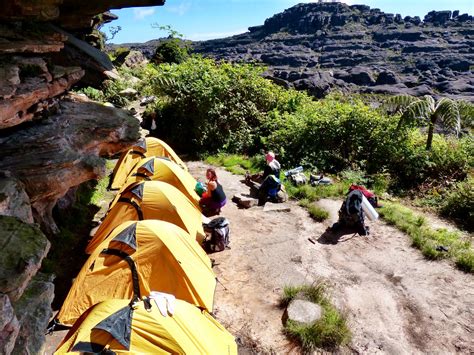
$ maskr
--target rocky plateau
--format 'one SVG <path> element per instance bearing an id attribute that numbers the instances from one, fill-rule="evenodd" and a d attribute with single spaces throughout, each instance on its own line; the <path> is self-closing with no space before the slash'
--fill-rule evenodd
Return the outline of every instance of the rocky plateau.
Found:
<path id="1" fill-rule="evenodd" d="M 384 94 L 441 95 L 474 101 L 474 22 L 472 16 L 454 11 L 431 11 L 423 18 L 386 13 L 378 9 L 363 5 L 348 5 L 341 3 L 308 3 L 297 5 L 267 19 L 263 25 L 248 28 L 248 32 L 231 37 L 194 43 L 194 50 L 206 56 L 237 62 L 258 62 L 268 66 L 267 77 L 282 85 L 307 90 L 316 97 L 322 97 L 335 88 L 344 92 L 379 93 Z"/>
<path id="2" fill-rule="evenodd" d="M 474 102 L 474 16 L 456 11 L 431 11 L 424 18 L 385 13 L 379 9 L 363 5 L 347 5 L 343 3 L 303 3 L 290 8 L 267 19 L 263 25 L 250 27 L 246 33 L 225 38 L 191 43 L 195 52 L 210 57 L 235 62 L 260 63 L 268 67 L 265 76 L 281 85 L 307 91 L 317 97 L 322 97 L 333 91 L 385 94 L 401 94 L 446 96 Z M 159 40 L 152 40 L 145 43 L 126 43 L 118 46 L 139 50 L 148 58 L 152 56 Z"/>

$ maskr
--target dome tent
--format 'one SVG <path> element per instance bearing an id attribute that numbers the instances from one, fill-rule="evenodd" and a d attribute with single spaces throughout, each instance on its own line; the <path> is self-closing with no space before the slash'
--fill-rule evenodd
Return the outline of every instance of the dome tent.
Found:
<path id="1" fill-rule="evenodd" d="M 113 177 L 110 187 L 113 189 L 120 189 L 124 184 L 128 175 L 138 162 L 144 158 L 149 158 L 154 156 L 159 157 L 166 157 L 177 164 L 186 171 L 188 170 L 186 165 L 173 150 L 170 146 L 161 140 L 153 137 L 149 137 L 139 140 L 136 144 L 122 154 L 115 167 L 112 175 Z"/>
<path id="2" fill-rule="evenodd" d="M 202 248 L 182 229 L 171 223 L 155 220 L 137 221 L 126 222 L 118 226 L 99 246 L 90 256 L 79 272 L 56 318 L 61 325 L 72 325 L 83 312 L 93 305 L 110 298 L 130 299 L 148 296 L 152 290 L 168 293 L 202 308 L 212 312 L 214 294 L 216 279 L 211 267 L 211 261 Z"/>
<path id="3" fill-rule="evenodd" d="M 234 338 L 228 331 L 206 312 L 182 300 L 176 300 L 173 314 L 162 314 L 153 300 L 146 300 L 130 304 L 129 301 L 111 299 L 98 304 L 87 311 L 76 323 L 66 336 L 56 351 L 56 355 L 74 352 L 89 353 L 105 353 L 128 354 L 196 354 L 237 355 L 237 345 Z"/>
<path id="4" fill-rule="evenodd" d="M 125 221 L 134 220 L 158 219 L 172 223 L 182 228 L 201 244 L 204 239 L 205 235 L 202 224 L 202 215 L 200 210 L 184 195 L 176 188 L 168 183 L 157 181 L 149 181 L 132 184 L 126 187 L 114 201 L 101 224 L 86 248 L 86 253 L 91 254 L 95 249 L 116 226 Z"/>

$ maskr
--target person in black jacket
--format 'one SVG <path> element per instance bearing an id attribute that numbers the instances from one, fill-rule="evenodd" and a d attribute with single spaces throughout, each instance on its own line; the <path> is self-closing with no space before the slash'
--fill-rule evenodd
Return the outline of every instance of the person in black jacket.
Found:
<path id="1" fill-rule="evenodd" d="M 267 164 L 264 170 L 262 177 L 262 183 L 259 189 L 258 196 L 258 205 L 261 206 L 265 204 L 269 195 L 271 191 L 275 190 L 275 195 L 278 190 L 281 184 L 279 179 L 280 175 L 281 166 L 279 162 L 275 158 L 275 154 L 270 151 L 265 156 Z"/>

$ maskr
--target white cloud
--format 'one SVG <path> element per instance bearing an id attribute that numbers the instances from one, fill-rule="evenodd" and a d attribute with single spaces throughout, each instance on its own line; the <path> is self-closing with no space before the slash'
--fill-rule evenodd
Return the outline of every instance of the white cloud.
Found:
<path id="1" fill-rule="evenodd" d="M 183 2 L 178 5 L 174 6 L 166 6 L 166 4 L 165 3 L 164 9 L 169 12 L 177 14 L 180 16 L 184 15 L 191 7 L 191 2 Z"/>
<path id="2" fill-rule="evenodd" d="M 155 12 L 155 8 L 134 8 L 133 11 L 134 15 L 134 19 L 138 20 L 142 20 L 146 17 L 153 15 Z"/>
<path id="3" fill-rule="evenodd" d="M 247 32 L 247 28 L 242 28 L 244 29 L 233 30 L 235 31 L 221 32 L 213 32 L 197 33 L 193 33 L 189 36 L 186 36 L 187 39 L 196 41 L 197 40 L 206 40 L 227 37 Z"/>

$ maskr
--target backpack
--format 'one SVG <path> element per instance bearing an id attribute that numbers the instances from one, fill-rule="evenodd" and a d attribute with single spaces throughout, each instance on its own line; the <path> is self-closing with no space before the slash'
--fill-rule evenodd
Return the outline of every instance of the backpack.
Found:
<path id="1" fill-rule="evenodd" d="M 227 219 L 223 217 L 219 217 L 212 220 L 208 223 L 203 225 L 205 232 L 210 233 L 210 238 L 206 238 L 204 242 L 204 249 L 209 252 L 220 252 L 229 247 L 230 241 L 230 236 L 229 223 Z"/>
<path id="2" fill-rule="evenodd" d="M 374 193 L 366 189 L 364 186 L 352 184 L 349 188 L 349 192 L 356 190 L 357 190 L 361 191 L 373 207 L 375 208 L 379 207 L 378 203 L 378 199 Z"/>
<path id="3" fill-rule="evenodd" d="M 364 214 L 362 207 L 362 199 L 363 193 L 359 190 L 353 190 L 348 194 L 339 211 L 339 219 L 338 223 L 344 226 L 351 227 L 355 228 L 359 235 L 368 235 L 368 229 L 365 225 Z"/>
<path id="4" fill-rule="evenodd" d="M 289 175 L 289 179 L 295 186 L 302 185 L 306 184 L 307 180 L 306 176 L 302 173 L 301 172 L 297 172 Z"/>

